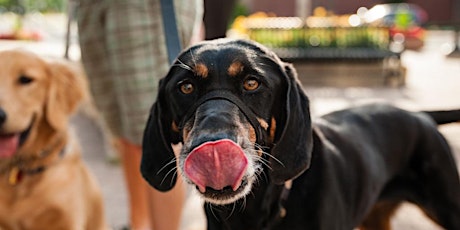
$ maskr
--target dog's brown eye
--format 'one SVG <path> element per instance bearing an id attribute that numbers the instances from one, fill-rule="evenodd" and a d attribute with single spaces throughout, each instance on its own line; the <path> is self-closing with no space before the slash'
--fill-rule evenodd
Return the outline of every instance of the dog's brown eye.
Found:
<path id="1" fill-rule="evenodd" d="M 182 93 L 186 94 L 190 94 L 191 93 L 194 91 L 194 87 L 193 84 L 189 83 L 184 83 L 180 85 L 180 89 Z"/>
<path id="2" fill-rule="evenodd" d="M 31 83 L 33 80 L 33 79 L 27 76 L 22 75 L 22 76 L 19 77 L 18 80 L 19 83 L 24 85 L 27 84 Z"/>
<path id="3" fill-rule="evenodd" d="M 255 79 L 248 79 L 244 81 L 244 89 L 248 91 L 251 91 L 256 90 L 259 86 L 259 82 Z"/>

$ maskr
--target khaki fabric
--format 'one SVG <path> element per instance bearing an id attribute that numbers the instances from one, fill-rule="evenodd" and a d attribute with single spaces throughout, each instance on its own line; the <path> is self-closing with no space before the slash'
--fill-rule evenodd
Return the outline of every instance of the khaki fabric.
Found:
<path id="1" fill-rule="evenodd" d="M 141 144 L 143 133 L 150 109 L 156 97 L 159 79 L 165 76 L 169 67 L 164 36 L 159 0 L 81 0 L 77 10 L 82 61 L 90 83 L 90 87 L 97 106 L 111 130 L 116 135 L 127 139 L 136 144 Z M 176 18 L 183 47 L 187 47 L 193 34 L 198 32 L 201 25 L 203 9 L 202 0 L 175 0 Z"/>

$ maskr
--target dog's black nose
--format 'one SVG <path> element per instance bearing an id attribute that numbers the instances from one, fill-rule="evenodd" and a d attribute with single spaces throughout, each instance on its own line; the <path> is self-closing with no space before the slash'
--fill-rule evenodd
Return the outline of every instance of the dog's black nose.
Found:
<path id="1" fill-rule="evenodd" d="M 7 115 L 3 109 L 1 107 L 0 109 L 0 126 L 3 125 L 4 122 L 6 121 Z"/>

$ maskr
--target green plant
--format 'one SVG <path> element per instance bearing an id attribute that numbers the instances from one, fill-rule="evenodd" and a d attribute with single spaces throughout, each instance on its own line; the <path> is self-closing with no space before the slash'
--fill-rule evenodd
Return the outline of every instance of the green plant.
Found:
<path id="1" fill-rule="evenodd" d="M 10 11 L 19 14 L 24 14 L 28 12 L 32 12 L 36 11 L 44 13 L 51 12 L 63 12 L 65 9 L 65 0 L 0 0 L 0 7 L 7 11 Z"/>

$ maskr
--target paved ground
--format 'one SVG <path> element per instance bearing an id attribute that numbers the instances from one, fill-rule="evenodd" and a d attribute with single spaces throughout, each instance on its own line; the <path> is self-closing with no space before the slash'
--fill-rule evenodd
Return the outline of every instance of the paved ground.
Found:
<path id="1" fill-rule="evenodd" d="M 409 51 L 403 54 L 402 59 L 404 64 L 407 68 L 407 86 L 400 88 L 371 88 L 363 87 L 337 88 L 333 86 L 323 86 L 319 87 L 305 86 L 305 89 L 311 100 L 313 117 L 338 109 L 358 104 L 374 101 L 386 101 L 410 110 L 416 110 L 460 108 L 460 59 L 449 59 L 444 56 L 452 45 L 453 38 L 450 33 L 438 32 L 433 32 L 428 34 L 427 46 L 420 52 Z M 101 132 L 93 121 L 80 114 L 73 118 L 72 123 L 77 129 L 84 151 L 84 158 L 91 169 L 99 180 L 104 194 L 107 213 L 107 217 L 111 225 L 117 229 L 127 223 L 126 196 L 122 174 L 119 166 L 110 162 L 105 151 Z M 42 55 L 62 57 L 64 44 L 58 37 L 62 38 L 62 24 L 56 26 L 56 34 L 51 34 L 51 38 L 39 43 L 0 41 L 0 49 L 6 49 L 19 47 L 31 50 Z M 397 214 L 393 220 L 393 225 L 398 229 L 409 229 L 432 230 L 439 229 L 430 223 L 420 212 L 409 205 L 405 205 Z M 196 229 L 204 229 L 204 219 L 201 211 L 200 200 L 192 195 L 188 200 L 186 210 L 184 214 L 183 230 Z M 447 137 L 456 153 L 456 157 L 460 162 L 460 123 L 442 126 L 441 130 Z M 74 61 L 80 58 L 78 47 L 73 36 L 73 45 L 71 51 L 71 56 Z"/>

